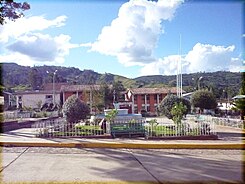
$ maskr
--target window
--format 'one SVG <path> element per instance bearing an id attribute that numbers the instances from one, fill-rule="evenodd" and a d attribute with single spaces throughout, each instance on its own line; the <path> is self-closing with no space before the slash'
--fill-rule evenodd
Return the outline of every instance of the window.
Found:
<path id="1" fill-rule="evenodd" d="M 46 95 L 46 99 L 52 99 L 52 95 Z"/>
<path id="2" fill-rule="evenodd" d="M 136 104 L 137 100 L 137 95 L 134 95 L 134 101 Z"/>
<path id="3" fill-rule="evenodd" d="M 141 100 L 144 105 L 145 102 L 145 95 L 141 95 Z"/>
<path id="4" fill-rule="evenodd" d="M 138 107 L 136 106 L 134 106 L 134 113 L 138 113 Z"/>
<path id="5" fill-rule="evenodd" d="M 147 106 L 147 112 L 150 112 L 150 106 Z"/>
<path id="6" fill-rule="evenodd" d="M 159 101 L 160 103 L 163 99 L 163 95 L 161 93 L 159 96 Z"/>
<path id="7" fill-rule="evenodd" d="M 157 94 L 154 94 L 154 103 L 157 103 Z"/>
<path id="8" fill-rule="evenodd" d="M 146 94 L 147 104 L 151 103 L 150 102 L 150 95 L 148 94 L 147 96 Z"/>

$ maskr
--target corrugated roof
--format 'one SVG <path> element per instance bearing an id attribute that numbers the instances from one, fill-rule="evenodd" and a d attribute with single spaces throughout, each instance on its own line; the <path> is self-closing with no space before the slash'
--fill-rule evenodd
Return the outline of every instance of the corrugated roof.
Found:
<path id="1" fill-rule="evenodd" d="M 61 91 L 63 92 L 67 92 L 67 91 L 71 92 L 80 91 L 85 91 L 94 90 L 98 90 L 100 89 L 100 85 L 62 85 L 61 87 Z"/>
<path id="2" fill-rule="evenodd" d="M 53 83 L 48 83 L 44 84 L 44 91 L 45 91 L 53 90 Z M 55 90 L 58 91 L 60 91 L 61 87 L 61 86 L 65 85 L 69 85 L 66 83 L 55 83 L 54 87 L 55 85 Z"/>
<path id="3" fill-rule="evenodd" d="M 134 94 L 166 94 L 170 92 L 171 93 L 177 93 L 176 87 L 164 87 L 162 88 L 138 88 L 128 89 Z M 185 91 L 182 92 L 185 93 Z"/>
<path id="4" fill-rule="evenodd" d="M 34 91 L 18 91 L 12 94 L 16 95 L 20 95 L 31 94 L 53 94 L 53 91 L 41 91 L 38 90 Z M 60 92 L 59 91 L 55 91 L 55 94 L 59 94 Z"/>

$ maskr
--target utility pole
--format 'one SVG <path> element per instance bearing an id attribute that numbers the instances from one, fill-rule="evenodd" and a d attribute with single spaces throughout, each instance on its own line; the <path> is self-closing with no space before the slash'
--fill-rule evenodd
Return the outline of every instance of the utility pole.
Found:
<path id="1" fill-rule="evenodd" d="M 57 70 L 55 70 L 55 72 L 53 74 L 53 105 L 55 105 L 55 76 L 57 72 Z M 51 72 L 47 71 L 45 71 L 49 74 Z"/>
<path id="2" fill-rule="evenodd" d="M 181 33 L 180 35 L 179 39 L 180 37 L 179 43 L 180 41 L 179 46 L 179 57 L 177 61 L 177 70 L 176 79 L 176 83 L 177 95 L 178 97 L 182 97 L 182 64 L 181 49 Z"/>

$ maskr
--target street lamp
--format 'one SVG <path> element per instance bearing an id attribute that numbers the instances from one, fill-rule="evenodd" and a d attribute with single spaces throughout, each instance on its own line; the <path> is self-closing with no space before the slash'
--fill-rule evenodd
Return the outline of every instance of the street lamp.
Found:
<path id="1" fill-rule="evenodd" d="M 55 105 L 55 76 L 57 72 L 57 70 L 55 70 L 55 72 L 53 74 L 53 105 Z M 49 74 L 51 72 L 47 71 L 45 71 Z"/>
<path id="2" fill-rule="evenodd" d="M 194 88 L 197 90 L 201 89 L 200 88 L 200 80 L 204 79 L 203 78 L 202 76 L 198 78 L 195 80 L 193 77 L 192 80 L 196 83 L 193 85 L 197 85 L 198 86 Z"/>
<path id="3" fill-rule="evenodd" d="M 199 76 L 198 83 L 198 90 L 200 90 L 200 83 L 201 79 L 203 79 L 202 75 L 200 78 Z"/>

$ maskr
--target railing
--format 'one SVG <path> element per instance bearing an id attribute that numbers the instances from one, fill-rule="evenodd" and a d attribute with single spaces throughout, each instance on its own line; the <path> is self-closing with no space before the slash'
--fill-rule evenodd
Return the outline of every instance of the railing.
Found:
<path id="1" fill-rule="evenodd" d="M 58 115 L 58 111 L 46 112 L 38 112 L 28 111 L 24 112 L 14 111 L 4 111 L 4 120 L 13 120 L 29 118 L 34 117 L 36 114 L 36 116 L 45 117 L 57 117 Z"/>
<path id="2" fill-rule="evenodd" d="M 227 126 L 235 128 L 244 129 L 245 127 L 244 128 L 244 124 L 243 120 L 238 119 L 222 118 L 213 117 L 212 120 L 216 125 Z"/>
<path id="3" fill-rule="evenodd" d="M 32 127 L 36 129 L 36 136 L 43 137 L 73 137 L 110 136 L 115 137 L 121 135 L 128 135 L 128 137 L 135 135 L 139 136 L 152 137 L 170 137 L 189 136 L 212 135 L 216 135 L 215 124 L 213 123 L 204 122 L 184 121 L 179 127 L 173 123 L 153 122 L 154 121 L 147 122 L 144 118 L 136 120 L 129 119 L 121 120 L 116 120 L 112 123 L 107 123 L 103 122 L 103 124 L 99 123 L 85 123 L 81 122 L 76 124 L 66 123 L 65 118 L 59 118 L 59 119 L 36 122 Z"/>
<path id="4" fill-rule="evenodd" d="M 103 128 L 102 126 L 94 124 L 76 123 L 78 124 L 70 123 L 66 123 L 65 119 L 63 118 L 59 118 L 59 119 L 36 122 L 36 123 L 31 127 L 36 129 L 36 136 L 39 137 L 72 137 L 87 136 L 91 136 L 102 135 L 106 134 L 106 127 Z"/>
<path id="5" fill-rule="evenodd" d="M 8 112 L 10 111 L 5 111 L 4 114 L 4 119 L 7 120 L 13 120 L 21 118 L 30 118 L 32 114 L 31 112 L 24 112 L 12 111 Z"/>
<path id="6" fill-rule="evenodd" d="M 181 121 L 183 122 L 179 125 L 167 123 L 148 123 L 145 125 L 146 129 L 146 131 L 149 137 L 170 137 L 189 136 L 193 136 L 212 135 L 216 135 L 216 131 L 214 123 L 203 122 Z"/>
<path id="7" fill-rule="evenodd" d="M 187 118 L 189 120 L 196 121 L 200 121 L 211 122 L 217 125 L 226 126 L 236 128 L 243 129 L 245 128 L 244 125 L 244 121 L 239 119 L 227 118 L 214 117 L 209 115 L 202 115 L 198 116 L 192 115 L 188 115 Z"/>

